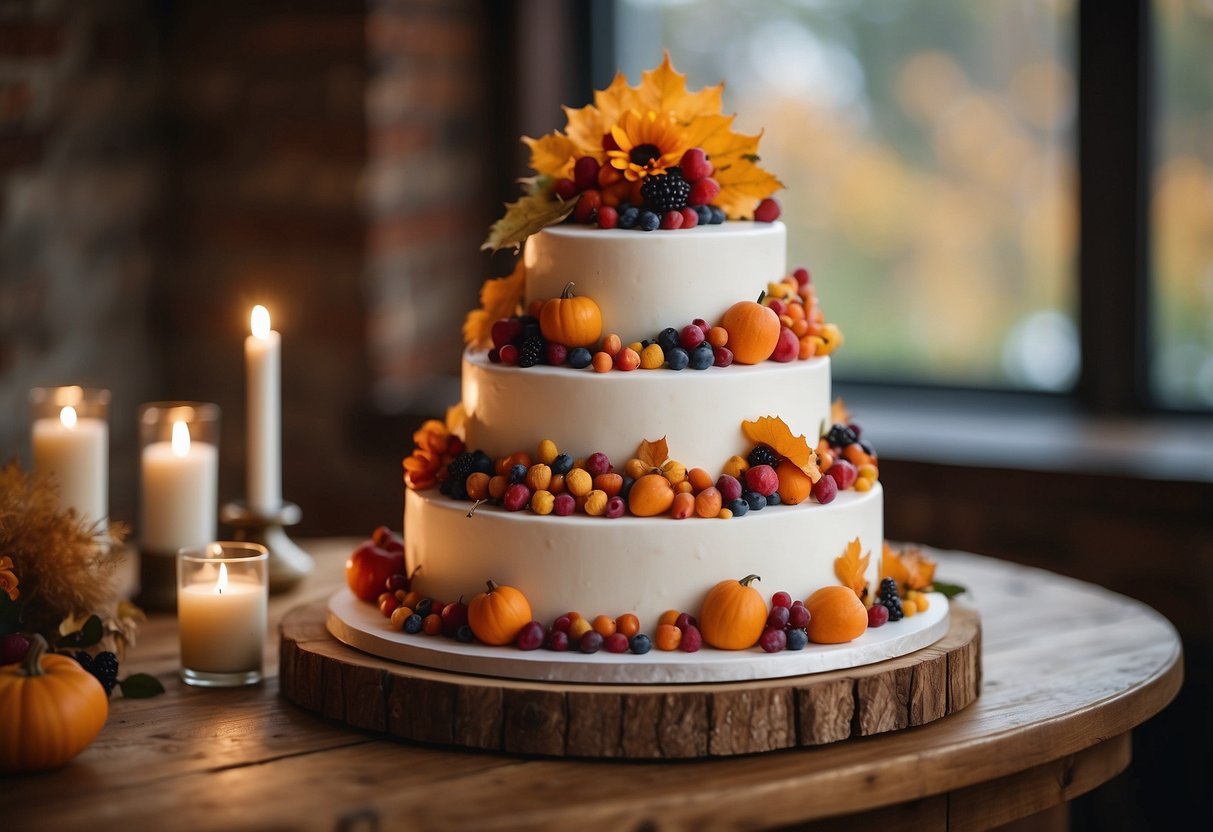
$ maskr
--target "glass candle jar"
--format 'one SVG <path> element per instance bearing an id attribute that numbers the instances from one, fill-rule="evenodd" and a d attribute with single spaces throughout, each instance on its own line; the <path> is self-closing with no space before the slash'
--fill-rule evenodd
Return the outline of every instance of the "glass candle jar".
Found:
<path id="1" fill-rule="evenodd" d="M 211 687 L 226 687 L 257 683 L 262 680 L 267 623 L 268 583 L 268 550 L 255 542 L 212 542 L 204 547 L 182 549 L 178 555 L 177 612 L 180 632 L 181 676 L 187 684 Z"/>

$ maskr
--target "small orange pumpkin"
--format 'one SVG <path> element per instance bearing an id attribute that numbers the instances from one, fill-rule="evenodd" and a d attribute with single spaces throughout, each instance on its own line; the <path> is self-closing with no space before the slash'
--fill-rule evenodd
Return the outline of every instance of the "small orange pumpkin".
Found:
<path id="1" fill-rule="evenodd" d="M 591 297 L 573 295 L 574 283 L 570 282 L 564 288 L 559 298 L 550 299 L 544 303 L 540 312 L 540 329 L 545 339 L 570 347 L 587 347 L 596 343 L 601 335 L 603 326 L 602 314 L 598 305 Z"/>
<path id="2" fill-rule="evenodd" d="M 740 580 L 725 580 L 715 585 L 705 597 L 699 616 L 700 630 L 705 642 L 716 648 L 734 650 L 746 649 L 754 645 L 762 635 L 769 613 L 762 596 L 750 583 L 761 578 L 755 575 L 749 575 Z"/>
<path id="3" fill-rule="evenodd" d="M 0 765 L 0 772 L 10 773 L 39 771 L 62 766 L 85 749 L 98 735 L 108 716 L 108 698 L 100 682 L 70 657 L 46 653 L 49 645 L 41 635 L 35 635 L 23 662 L 0 667 Z"/>
<path id="4" fill-rule="evenodd" d="M 868 624 L 867 609 L 852 588 L 838 585 L 828 585 L 814 592 L 805 602 L 811 616 L 807 629 L 808 638 L 812 642 L 822 644 L 844 643 L 854 640 L 866 631 Z"/>
<path id="5" fill-rule="evenodd" d="M 741 364 L 755 364 L 765 360 L 771 356 L 778 342 L 781 326 L 778 314 L 773 309 L 761 303 L 766 293 L 762 293 L 757 301 L 739 301 L 726 310 L 720 325 L 728 332 L 727 344 L 733 355 L 734 362 Z"/>
<path id="6" fill-rule="evenodd" d="M 490 580 L 486 582 L 487 590 L 474 596 L 468 604 L 468 623 L 475 636 L 482 642 L 492 645 L 504 645 L 513 642 L 522 628 L 532 620 L 532 611 L 528 600 L 520 590 L 509 586 L 500 586 Z"/>
<path id="7" fill-rule="evenodd" d="M 628 494 L 628 508 L 633 515 L 644 517 L 656 516 L 666 513 L 673 504 L 675 492 L 669 480 L 661 474 L 646 474 L 635 481 Z"/>

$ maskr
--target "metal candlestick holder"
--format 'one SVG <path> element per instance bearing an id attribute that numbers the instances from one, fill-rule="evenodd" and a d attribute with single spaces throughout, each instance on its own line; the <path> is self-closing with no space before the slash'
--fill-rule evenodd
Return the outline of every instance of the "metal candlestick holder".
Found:
<path id="1" fill-rule="evenodd" d="M 286 534 L 285 527 L 297 524 L 301 518 L 301 511 L 298 505 L 285 501 L 276 512 L 268 513 L 254 508 L 242 501 L 233 501 L 223 506 L 220 515 L 220 520 L 234 529 L 233 540 L 257 543 L 266 547 L 269 553 L 268 570 L 270 594 L 274 594 L 287 591 L 295 587 L 314 568 L 314 560 L 310 555 L 295 544 Z"/>

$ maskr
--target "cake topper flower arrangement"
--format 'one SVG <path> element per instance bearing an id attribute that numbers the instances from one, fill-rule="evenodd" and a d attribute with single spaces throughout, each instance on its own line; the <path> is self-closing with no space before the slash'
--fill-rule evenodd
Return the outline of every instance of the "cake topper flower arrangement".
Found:
<path id="1" fill-rule="evenodd" d="M 595 92 L 593 104 L 577 109 L 566 107 L 567 127 L 538 138 L 523 138 L 531 152 L 530 164 L 536 175 L 522 180 L 527 191 L 492 227 L 483 248 L 491 250 L 520 246 L 529 235 L 567 219 L 604 228 L 651 230 L 685 228 L 732 219 L 776 220 L 780 207 L 770 196 L 783 185 L 775 176 L 758 165 L 758 135 L 738 134 L 731 129 L 735 116 L 721 113 L 723 84 L 689 92 L 685 76 L 674 69 L 667 53 L 661 65 L 643 73 L 642 82 L 634 88 L 620 72 L 606 89 Z"/>

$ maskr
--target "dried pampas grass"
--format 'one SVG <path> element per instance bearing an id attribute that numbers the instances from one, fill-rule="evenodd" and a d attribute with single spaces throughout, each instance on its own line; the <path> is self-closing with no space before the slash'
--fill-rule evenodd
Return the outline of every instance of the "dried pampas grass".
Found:
<path id="1" fill-rule="evenodd" d="M 115 572 L 122 559 L 120 543 L 128 531 L 122 524 L 89 525 L 73 510 L 59 510 L 58 487 L 52 478 L 25 473 L 15 459 L 0 470 L 0 552 L 12 559 L 20 584 L 26 628 L 35 632 L 56 632 L 62 619 L 97 614 L 106 619 L 114 616 L 117 605 L 115 594 Z"/>

